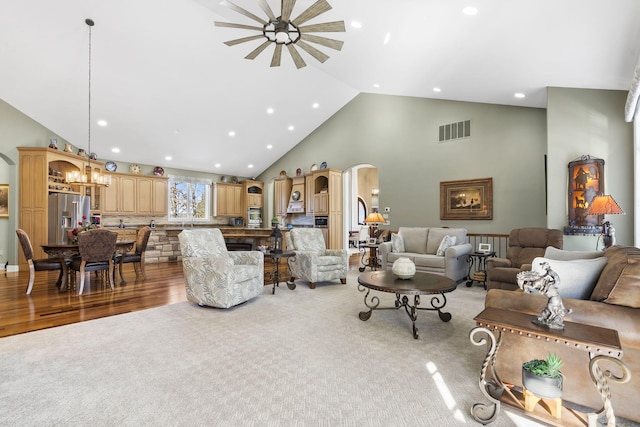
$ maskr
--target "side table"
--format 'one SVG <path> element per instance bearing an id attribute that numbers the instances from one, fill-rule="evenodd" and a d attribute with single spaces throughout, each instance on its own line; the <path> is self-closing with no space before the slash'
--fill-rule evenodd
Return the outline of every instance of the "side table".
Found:
<path id="1" fill-rule="evenodd" d="M 271 277 L 273 280 L 273 287 L 272 294 L 276 294 L 275 293 L 276 286 L 279 286 L 280 279 L 279 276 L 279 269 L 280 259 L 287 259 L 295 256 L 295 252 L 289 251 L 290 252 L 275 253 L 271 252 L 267 252 L 264 254 L 265 258 L 269 258 L 272 261 L 274 268 L 273 272 L 271 273 Z M 287 282 L 287 285 L 290 290 L 294 290 L 296 287 L 295 283 L 291 282 Z"/>
<path id="2" fill-rule="evenodd" d="M 552 329 L 532 323 L 533 315 L 525 313 L 494 308 L 486 308 L 474 318 L 477 326 L 470 331 L 469 336 L 472 343 L 477 346 L 486 345 L 487 353 L 480 372 L 479 386 L 484 396 L 493 403 L 489 404 L 477 403 L 472 406 L 471 413 L 475 420 L 485 425 L 495 420 L 499 413 L 502 394 L 507 393 L 519 406 L 526 408 L 514 394 L 516 390 L 510 390 L 500 379 L 495 369 L 495 363 L 504 334 L 512 334 L 523 339 L 533 339 L 570 347 L 579 351 L 589 352 L 589 361 L 585 369 L 584 375 L 590 375 L 603 402 L 603 407 L 595 413 L 588 414 L 589 426 L 596 425 L 597 418 L 604 414 L 607 419 L 607 427 L 615 427 L 616 423 L 607 379 L 621 383 L 627 382 L 632 374 L 621 359 L 623 355 L 617 330 L 566 321 L 564 330 Z M 621 370 L 622 376 L 617 376 L 609 370 L 604 370 L 599 366 L 602 361 L 610 362 Z M 486 334 L 489 339 L 476 336 L 481 333 Z M 514 359 L 512 363 L 523 363 Z"/>
<path id="3" fill-rule="evenodd" d="M 482 284 L 485 290 L 487 289 L 486 282 L 487 277 L 486 268 L 486 259 L 490 257 L 496 257 L 496 251 L 482 252 L 475 251 L 469 254 L 469 268 L 467 278 L 466 286 L 471 287 L 474 281 Z"/>
<path id="4" fill-rule="evenodd" d="M 364 272 L 367 267 L 370 267 L 372 271 L 376 271 L 381 267 L 381 263 L 378 258 L 378 254 L 379 244 L 364 244 L 360 246 L 363 248 L 363 253 L 361 259 L 361 263 L 363 264 L 359 269 L 360 272 Z M 370 249 L 369 250 L 369 258 L 365 264 L 365 257 L 367 254 L 366 248 Z"/>

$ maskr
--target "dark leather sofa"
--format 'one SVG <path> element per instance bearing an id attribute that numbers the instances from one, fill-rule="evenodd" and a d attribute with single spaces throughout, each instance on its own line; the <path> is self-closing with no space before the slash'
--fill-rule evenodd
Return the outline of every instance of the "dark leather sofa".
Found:
<path id="1" fill-rule="evenodd" d="M 640 248 L 615 245 L 602 254 L 608 259 L 588 300 L 563 298 L 564 306 L 572 311 L 564 320 L 618 330 L 623 353 L 622 360 L 632 373 L 629 382 L 621 384 L 609 381 L 615 414 L 640 423 L 640 407 L 637 402 L 640 391 Z M 602 406 L 602 400 L 590 378 L 588 353 L 561 345 L 505 334 L 496 362 L 496 371 L 504 382 L 521 386 L 521 363 L 534 358 L 544 358 L 548 352 L 554 352 L 561 356 L 564 362 L 562 371 L 565 376 L 563 399 L 599 410 Z M 513 291 L 493 288 L 487 292 L 485 306 L 538 315 L 547 303 L 547 298 L 541 295 L 526 294 L 519 290 Z M 611 369 L 614 374 L 621 375 L 620 369 L 612 364 L 603 363 L 602 369 Z"/>

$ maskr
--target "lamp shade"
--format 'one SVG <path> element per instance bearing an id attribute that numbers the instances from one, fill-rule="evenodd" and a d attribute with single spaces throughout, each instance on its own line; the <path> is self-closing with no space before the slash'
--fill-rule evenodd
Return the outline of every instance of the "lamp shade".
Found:
<path id="1" fill-rule="evenodd" d="M 385 223 L 385 220 L 383 216 L 378 212 L 372 212 L 364 219 L 365 223 L 370 224 L 376 224 Z"/>
<path id="2" fill-rule="evenodd" d="M 609 195 L 600 195 L 594 197 L 588 210 L 586 215 L 597 215 L 624 214 L 624 212 L 613 198 Z"/>

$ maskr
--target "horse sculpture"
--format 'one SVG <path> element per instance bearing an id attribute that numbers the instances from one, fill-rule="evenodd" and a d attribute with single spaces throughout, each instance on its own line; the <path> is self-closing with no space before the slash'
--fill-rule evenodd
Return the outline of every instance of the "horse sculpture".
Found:
<path id="1" fill-rule="evenodd" d="M 560 283 L 560 279 L 557 273 L 551 269 L 550 265 L 546 262 L 542 262 L 540 265 L 544 273 L 543 274 L 533 271 L 524 271 L 517 274 L 517 281 L 518 285 L 524 292 L 531 293 L 539 293 L 546 296 L 548 300 L 547 304 L 538 317 L 534 318 L 532 322 L 539 325 L 546 326 L 553 329 L 564 329 L 564 324 L 563 320 L 565 315 L 572 312 L 564 307 L 560 296 L 558 290 Z"/>

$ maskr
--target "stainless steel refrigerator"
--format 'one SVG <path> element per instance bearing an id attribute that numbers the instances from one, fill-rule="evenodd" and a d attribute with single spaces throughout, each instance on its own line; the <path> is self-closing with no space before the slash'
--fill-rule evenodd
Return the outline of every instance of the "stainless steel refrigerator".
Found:
<path id="1" fill-rule="evenodd" d="M 49 194 L 48 244 L 64 244 L 68 243 L 68 235 L 67 231 L 72 230 L 79 226 L 79 222 L 84 221 L 90 221 L 90 197 L 84 196 L 58 193 Z"/>

